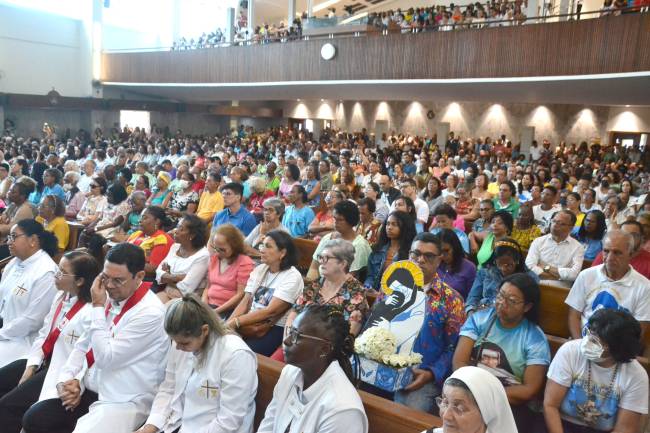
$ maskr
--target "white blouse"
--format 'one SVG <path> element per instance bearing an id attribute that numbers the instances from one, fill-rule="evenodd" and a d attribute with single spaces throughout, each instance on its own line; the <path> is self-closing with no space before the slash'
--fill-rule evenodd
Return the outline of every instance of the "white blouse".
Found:
<path id="1" fill-rule="evenodd" d="M 57 291 L 54 282 L 54 274 L 58 268 L 56 264 L 46 252 L 40 250 L 24 261 L 16 257 L 9 262 L 4 271 L 0 283 L 0 316 L 3 320 L 3 324 L 0 330 L 0 367 L 17 360 L 26 358 L 48 312 Z"/>
<path id="2" fill-rule="evenodd" d="M 164 433 L 172 433 L 180 426 L 180 433 L 252 433 L 253 427 L 257 386 L 257 364 L 255 355 L 239 336 L 231 334 L 219 338 L 213 343 L 201 365 L 193 354 L 173 348 L 168 357 L 165 380 L 160 386 L 146 424 L 152 424 Z"/>
<path id="3" fill-rule="evenodd" d="M 162 264 L 166 263 L 169 265 L 171 274 L 186 274 L 185 278 L 177 283 L 176 287 L 184 294 L 194 293 L 206 279 L 210 256 L 206 247 L 202 248 L 192 255 L 185 258 L 181 257 L 177 254 L 181 244 L 174 243 L 171 247 L 167 255 L 158 267 L 156 271 L 156 282 L 161 283 L 162 274 L 166 273 L 162 270 Z"/>

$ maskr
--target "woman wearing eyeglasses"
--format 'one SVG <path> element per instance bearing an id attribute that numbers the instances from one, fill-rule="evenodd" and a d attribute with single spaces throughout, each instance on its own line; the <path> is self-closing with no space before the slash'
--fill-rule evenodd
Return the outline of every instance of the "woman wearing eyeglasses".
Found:
<path id="1" fill-rule="evenodd" d="M 508 406 L 507 396 L 503 387 L 499 380 L 485 370 L 475 367 L 464 367 L 455 371 L 444 383 L 441 396 L 436 398 L 436 402 L 440 410 L 440 417 L 443 423 L 441 428 L 431 429 L 422 433 L 518 433 L 511 411 Z"/>
<path id="2" fill-rule="evenodd" d="M 174 343 L 168 355 L 165 379 L 159 388 L 146 423 L 135 433 L 149 433 L 182 431 L 187 432 L 221 432 L 252 433 L 255 410 L 255 398 L 257 390 L 256 357 L 240 337 L 232 333 L 210 308 L 193 295 L 186 295 L 170 303 L 165 315 L 164 328 Z"/>
<path id="3" fill-rule="evenodd" d="M 243 297 L 229 318 L 228 325 L 242 335 L 249 346 L 254 351 L 265 356 L 269 356 L 282 344 L 283 330 L 289 310 L 305 287 L 300 272 L 294 267 L 297 263 L 297 251 L 291 237 L 288 233 L 278 230 L 274 230 L 268 233 L 260 247 L 262 264 L 256 267 L 251 273 L 245 288 Z"/>
<path id="4" fill-rule="evenodd" d="M 542 423 L 541 414 L 530 409 L 543 389 L 546 372 L 551 358 L 550 349 L 544 333 L 538 325 L 540 291 L 537 283 L 529 274 L 517 273 L 505 278 L 500 285 L 496 298 L 495 306 L 476 312 L 469 317 L 460 332 L 460 337 L 453 358 L 453 370 L 470 365 L 477 365 L 491 372 L 504 385 L 519 431 L 524 431 Z"/>
<path id="5" fill-rule="evenodd" d="M 283 342 L 284 355 L 287 362 L 275 387 L 272 400 L 256 433 L 302 433 L 329 432 L 368 433 L 368 423 L 362 402 L 353 384 L 354 379 L 350 359 L 353 353 L 353 339 L 350 335 L 349 323 L 344 317 L 340 307 L 331 305 L 309 305 L 297 316 L 288 330 L 287 335 Z"/>
<path id="6" fill-rule="evenodd" d="M 245 239 L 245 251 L 247 255 L 257 260 L 259 259 L 260 255 L 259 247 L 262 243 L 267 233 L 273 230 L 278 229 L 286 232 L 290 231 L 281 223 L 285 208 L 284 203 L 281 199 L 275 197 L 264 200 L 262 207 L 263 209 L 263 219 L 249 234 Z"/>
<path id="7" fill-rule="evenodd" d="M 544 399 L 544 414 L 548 433 L 585 433 L 606 431 L 623 432 L 638 432 L 642 427 L 643 415 L 648 414 L 648 374 L 635 358 L 640 349 L 641 327 L 631 314 L 623 310 L 601 309 L 591 316 L 587 325 L 586 335 L 581 339 L 568 341 L 558 350 L 549 369 Z"/>
<path id="8" fill-rule="evenodd" d="M 99 272 L 99 264 L 90 254 L 79 251 L 70 251 L 64 255 L 54 276 L 55 287 L 60 291 L 54 300 L 38 334 L 31 347 L 28 358 L 15 361 L 0 369 L 0 419 L 2 419 L 2 432 L 17 433 L 21 430 L 22 416 L 32 404 L 38 401 L 59 398 L 56 386 L 59 381 L 59 373 L 79 338 L 90 326 L 92 309 L 90 291 L 92 284 Z M 87 389 L 88 399 L 94 393 Z"/>
<path id="9" fill-rule="evenodd" d="M 87 198 L 77 216 L 78 221 L 85 226 L 89 226 L 97 221 L 101 219 L 104 211 L 108 205 L 107 197 L 106 196 L 107 184 L 105 179 L 101 177 L 95 176 L 90 183 L 90 190 L 87 195 Z"/>
<path id="10" fill-rule="evenodd" d="M 241 231 L 231 224 L 222 224 L 215 230 L 209 242 L 209 251 L 210 255 L 207 272 L 208 284 L 202 295 L 203 301 L 212 307 L 222 318 L 227 319 L 244 296 L 244 290 L 254 267 L 254 261 L 244 253 L 244 239 Z M 282 200 L 274 199 L 280 202 Z"/>
<path id="11" fill-rule="evenodd" d="M 34 220 L 21 220 L 13 227 L 7 238 L 9 251 L 13 258 L 4 269 L 0 283 L 0 318 L 2 322 L 0 329 L 0 368 L 16 360 L 26 358 L 33 342 L 36 337 L 56 293 L 53 277 L 58 265 L 51 258 L 58 253 L 57 239 L 53 234 L 45 230 L 42 225 Z"/>

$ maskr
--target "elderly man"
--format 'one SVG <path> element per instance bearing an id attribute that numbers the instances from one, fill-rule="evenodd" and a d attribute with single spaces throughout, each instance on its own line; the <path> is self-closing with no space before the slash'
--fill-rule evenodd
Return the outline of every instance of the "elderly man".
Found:
<path id="1" fill-rule="evenodd" d="M 631 267 L 630 262 L 635 246 L 635 240 L 632 234 L 619 230 L 614 230 L 607 233 L 604 238 L 603 251 L 604 262 L 600 265 L 592 267 L 581 272 L 575 282 L 565 302 L 570 306 L 568 320 L 569 328 L 572 338 L 577 339 L 582 337 L 584 328 L 588 320 L 594 312 L 602 308 L 610 308 L 629 311 L 640 323 L 644 332 L 650 320 L 650 281 Z"/>
<path id="2" fill-rule="evenodd" d="M 638 221 L 626 221 L 621 224 L 620 230 L 629 234 L 635 239 L 634 248 L 631 255 L 630 262 L 631 267 L 649 280 L 650 278 L 650 251 L 643 248 L 643 227 Z M 592 266 L 597 266 L 603 263 L 603 252 L 601 251 L 596 257 L 592 263 Z"/>
<path id="3" fill-rule="evenodd" d="M 525 262 L 528 267 L 540 277 L 540 284 L 558 285 L 569 288 L 578 275 L 582 267 L 584 255 L 584 247 L 576 240 L 569 235 L 576 222 L 576 216 L 568 210 L 560 210 L 552 216 L 550 233 L 534 240 L 531 245 Z"/>

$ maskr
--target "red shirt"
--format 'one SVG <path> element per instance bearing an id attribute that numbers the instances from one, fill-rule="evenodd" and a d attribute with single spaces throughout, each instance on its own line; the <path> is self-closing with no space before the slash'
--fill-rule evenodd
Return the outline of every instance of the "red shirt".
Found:
<path id="1" fill-rule="evenodd" d="M 650 280 L 650 252 L 642 248 L 639 253 L 630 261 L 630 265 L 638 272 Z M 592 267 L 599 265 L 603 263 L 603 255 L 601 251 L 596 257 L 592 263 Z"/>

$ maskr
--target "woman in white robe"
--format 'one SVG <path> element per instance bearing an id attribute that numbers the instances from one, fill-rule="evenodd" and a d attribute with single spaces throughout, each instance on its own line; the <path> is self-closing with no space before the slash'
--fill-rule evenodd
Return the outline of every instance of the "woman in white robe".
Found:
<path id="1" fill-rule="evenodd" d="M 29 351 L 41 328 L 57 291 L 54 281 L 54 274 L 58 268 L 52 257 L 58 253 L 57 239 L 52 233 L 45 231 L 42 225 L 34 220 L 22 220 L 13 226 L 8 237 L 8 247 L 13 258 L 4 269 L 0 283 L 0 317 L 2 321 L 0 328 L 0 368 L 16 360 L 27 358 Z"/>
<path id="2" fill-rule="evenodd" d="M 252 433 L 255 410 L 255 398 L 257 390 L 257 366 L 255 354 L 239 336 L 230 332 L 212 309 L 190 293 L 170 302 L 165 318 L 165 330 L 175 343 L 168 357 L 165 380 L 160 386 L 152 406 L 151 412 L 145 424 L 137 433 L 176 432 L 180 427 L 179 433 L 211 432 L 228 433 Z"/>
<path id="3" fill-rule="evenodd" d="M 90 327 L 92 307 L 90 289 L 94 280 L 99 272 L 99 266 L 94 257 L 87 253 L 79 251 L 72 251 L 65 254 L 59 264 L 59 268 L 55 275 L 55 285 L 60 291 L 56 296 L 38 336 L 32 345 L 28 358 L 15 361 L 0 369 L 0 418 L 3 422 L 0 431 L 15 433 L 20 432 L 23 415 L 34 402 L 58 398 L 57 385 L 59 373 L 79 338 Z"/>

